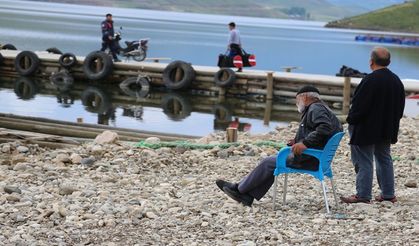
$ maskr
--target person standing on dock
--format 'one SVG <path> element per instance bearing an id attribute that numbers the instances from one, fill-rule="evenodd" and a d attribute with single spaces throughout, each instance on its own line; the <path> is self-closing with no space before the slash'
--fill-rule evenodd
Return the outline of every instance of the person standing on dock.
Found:
<path id="1" fill-rule="evenodd" d="M 355 168 L 356 176 L 356 194 L 348 197 L 341 197 L 341 200 L 346 203 L 371 203 L 372 195 L 373 175 L 374 167 L 373 163 L 375 158 L 377 180 L 382 193 L 374 198 L 379 202 L 385 201 L 396 202 L 393 165 L 390 146 L 396 143 L 398 139 L 399 124 L 404 112 L 405 100 L 405 92 L 403 84 L 397 75 L 390 71 L 387 67 L 390 63 L 390 53 L 386 48 L 380 47 L 375 47 L 371 53 L 370 67 L 373 72 L 367 75 L 361 82 L 356 89 L 352 100 L 352 104 L 347 119 L 349 125 L 349 129 L 351 149 L 351 158 Z"/>
<path id="2" fill-rule="evenodd" d="M 101 51 L 105 51 L 108 47 L 109 48 L 112 54 L 113 58 L 115 62 L 120 62 L 120 61 L 117 56 L 117 48 L 114 39 L 114 27 L 113 18 L 112 14 L 108 13 L 105 20 L 101 23 L 102 37 L 102 46 Z"/>
<path id="3" fill-rule="evenodd" d="M 236 24 L 234 22 L 230 22 L 228 25 L 228 27 L 230 31 L 229 35 L 228 44 L 227 48 L 229 52 L 228 56 L 231 58 L 232 58 L 237 55 L 243 56 L 242 55 L 242 46 L 240 34 L 239 30 L 236 28 Z M 243 68 L 239 68 L 237 72 L 241 72 Z"/>

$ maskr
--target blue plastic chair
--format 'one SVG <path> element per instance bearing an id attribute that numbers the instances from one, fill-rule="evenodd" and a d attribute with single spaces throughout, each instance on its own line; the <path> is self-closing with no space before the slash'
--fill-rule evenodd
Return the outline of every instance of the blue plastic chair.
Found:
<path id="1" fill-rule="evenodd" d="M 333 180 L 333 175 L 331 165 L 333 159 L 336 151 L 345 132 L 339 132 L 330 138 L 328 142 L 323 150 L 313 149 L 306 149 L 303 153 L 308 155 L 313 156 L 319 160 L 319 167 L 318 171 L 314 171 L 297 169 L 286 167 L 286 159 L 291 151 L 291 147 L 286 147 L 281 149 L 277 155 L 276 168 L 274 171 L 275 181 L 274 180 L 273 201 L 273 207 L 275 210 L 275 204 L 276 200 L 277 190 L 278 175 L 284 173 L 285 175 L 283 190 L 283 204 L 285 205 L 286 201 L 286 197 L 288 176 L 289 173 L 301 173 L 308 174 L 313 176 L 320 181 L 322 186 L 325 204 L 327 213 L 330 213 L 324 181 L 325 176 L 329 178 L 331 182 L 332 187 L 335 200 L 338 208 L 338 202 L 335 187 Z"/>

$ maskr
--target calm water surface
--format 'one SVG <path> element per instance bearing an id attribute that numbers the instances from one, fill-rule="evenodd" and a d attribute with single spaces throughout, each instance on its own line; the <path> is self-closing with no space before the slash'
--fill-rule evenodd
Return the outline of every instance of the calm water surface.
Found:
<path id="1" fill-rule="evenodd" d="M 199 65 L 216 65 L 218 53 L 224 53 L 226 48 L 227 32 L 226 23 L 233 21 L 237 23 L 241 32 L 245 49 L 249 52 L 256 54 L 258 64 L 256 69 L 277 70 L 284 66 L 300 66 L 300 73 L 335 74 L 343 64 L 368 72 L 368 55 L 374 44 L 354 42 L 354 36 L 364 31 L 327 29 L 323 28 L 324 23 L 242 17 L 235 17 L 139 10 L 82 6 L 58 4 L 0 0 L 0 43 L 11 43 L 23 50 L 44 50 L 50 47 L 56 47 L 64 51 L 84 55 L 100 47 L 100 23 L 107 12 L 114 13 L 115 26 L 123 26 L 123 40 L 132 40 L 146 37 L 151 38 L 149 49 L 149 57 L 166 57 L 187 61 Z M 154 107 L 143 107 L 143 114 L 141 120 L 124 116 L 124 109 L 116 106 L 114 116 L 108 123 L 121 127 L 168 132 L 189 133 L 193 135 L 204 135 L 214 130 L 214 115 L 207 112 L 193 112 L 184 119 L 176 121 L 165 116 L 163 109 Z M 0 92 L 0 112 L 63 119 L 73 121 L 78 117 L 84 117 L 86 122 L 96 123 L 98 114 L 86 111 L 81 102 L 76 99 L 69 108 L 57 103 L 56 95 L 38 94 L 30 100 L 19 100 L 12 88 L 3 88 Z M 392 55 L 391 69 L 402 78 L 419 79 L 419 48 L 389 45 Z M 266 132 L 283 120 L 277 117 L 269 126 L 264 126 L 261 119 L 253 119 L 250 114 L 244 121 L 252 125 L 251 132 Z"/>

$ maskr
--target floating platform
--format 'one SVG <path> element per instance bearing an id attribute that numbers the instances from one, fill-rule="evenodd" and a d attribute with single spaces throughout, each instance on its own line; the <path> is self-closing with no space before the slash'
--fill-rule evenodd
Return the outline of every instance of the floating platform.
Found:
<path id="1" fill-rule="evenodd" d="M 373 35 L 358 35 L 355 37 L 355 41 L 364 42 L 372 42 L 379 43 L 394 44 L 401 45 L 414 46 L 419 47 L 419 37 L 410 37 L 390 36 L 385 36 L 381 35 L 377 36 Z"/>

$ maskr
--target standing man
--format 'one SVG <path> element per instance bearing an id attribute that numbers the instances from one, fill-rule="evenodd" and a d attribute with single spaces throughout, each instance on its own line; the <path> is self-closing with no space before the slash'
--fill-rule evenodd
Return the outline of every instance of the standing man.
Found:
<path id="1" fill-rule="evenodd" d="M 351 150 L 351 158 L 355 168 L 356 176 L 356 194 L 348 197 L 341 197 L 341 200 L 346 203 L 370 203 L 372 198 L 373 170 L 373 163 L 375 157 L 377 180 L 382 193 L 374 198 L 377 202 L 387 201 L 396 202 L 394 183 L 394 173 L 392 160 L 390 150 L 390 145 L 397 142 L 400 120 L 403 115 L 405 103 L 405 93 L 403 84 L 397 75 L 390 71 L 387 67 L 390 63 L 390 53 L 386 48 L 380 47 L 376 47 L 371 51 L 370 67 L 373 72 L 367 75 L 361 82 L 356 89 L 352 101 L 352 105 L 347 120 L 349 127 Z"/>
<path id="2" fill-rule="evenodd" d="M 106 20 L 105 20 L 101 23 L 102 37 L 102 46 L 101 51 L 105 51 L 108 47 L 109 48 L 112 54 L 113 58 L 115 62 L 120 62 L 120 61 L 117 56 L 117 48 L 114 39 L 114 27 L 113 23 L 112 14 L 108 13 L 106 16 Z"/>
<path id="3" fill-rule="evenodd" d="M 229 51 L 229 57 L 232 58 L 237 55 L 243 56 L 242 55 L 242 46 L 241 41 L 240 34 L 239 30 L 236 29 L 236 25 L 234 22 L 230 22 L 228 25 L 228 27 L 230 31 L 228 42 L 228 46 L 227 48 Z M 239 68 L 237 72 L 241 72 L 243 68 Z"/>

